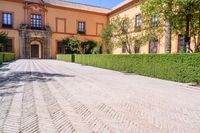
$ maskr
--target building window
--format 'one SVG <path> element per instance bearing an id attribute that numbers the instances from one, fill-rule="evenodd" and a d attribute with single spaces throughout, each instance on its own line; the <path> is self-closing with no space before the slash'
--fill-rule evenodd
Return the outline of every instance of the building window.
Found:
<path id="1" fill-rule="evenodd" d="M 77 31 L 78 29 L 78 34 L 85 34 L 85 22 L 78 21 L 78 28 Z"/>
<path id="2" fill-rule="evenodd" d="M 158 19 L 156 15 L 152 15 L 151 25 L 153 26 L 157 24 L 158 23 Z"/>
<path id="3" fill-rule="evenodd" d="M 127 48 L 126 45 L 123 45 L 122 48 L 122 53 L 126 53 L 127 52 Z"/>
<path id="4" fill-rule="evenodd" d="M 139 53 L 140 53 L 140 45 L 143 43 L 139 40 L 135 40 L 134 46 L 134 50 L 136 54 Z"/>
<path id="5" fill-rule="evenodd" d="M 186 49 L 185 38 L 183 35 L 179 35 L 178 38 L 178 52 L 185 53 L 186 53 Z"/>
<path id="6" fill-rule="evenodd" d="M 149 53 L 157 53 L 158 41 L 157 39 L 154 39 L 150 41 L 149 44 Z"/>
<path id="7" fill-rule="evenodd" d="M 135 19 L 135 29 L 136 31 L 140 30 L 141 26 L 141 15 L 137 15 Z"/>
<path id="8" fill-rule="evenodd" d="M 57 42 L 57 54 L 65 54 L 65 48 L 63 44 L 61 43 L 63 42 Z"/>
<path id="9" fill-rule="evenodd" d="M 2 27 L 5 28 L 12 28 L 12 13 L 2 13 Z"/>
<path id="10" fill-rule="evenodd" d="M 38 14 L 32 14 L 31 17 L 31 28 L 36 29 L 40 29 L 42 26 L 42 16 Z"/>
<path id="11" fill-rule="evenodd" d="M 140 46 L 136 45 L 134 45 L 134 50 L 135 54 L 141 53 L 140 52 Z"/>
<path id="12" fill-rule="evenodd" d="M 140 47 L 136 45 L 137 46 L 134 46 L 135 55 L 136 54 L 140 53 Z"/>

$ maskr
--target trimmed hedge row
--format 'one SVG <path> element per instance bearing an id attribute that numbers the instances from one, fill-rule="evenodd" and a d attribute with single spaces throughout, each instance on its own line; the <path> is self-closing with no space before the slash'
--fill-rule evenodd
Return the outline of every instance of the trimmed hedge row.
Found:
<path id="1" fill-rule="evenodd" d="M 0 53 L 0 64 L 4 63 L 3 62 L 3 55 L 4 54 Z"/>
<path id="2" fill-rule="evenodd" d="M 69 62 L 75 62 L 75 55 L 69 54 L 58 54 L 57 56 L 56 54 L 56 59 L 59 60 Z"/>
<path id="3" fill-rule="evenodd" d="M 75 62 L 81 64 L 93 66 L 107 69 L 119 71 L 131 73 L 135 73 L 141 75 L 158 78 L 162 79 L 171 80 L 179 82 L 183 82 L 187 83 L 192 82 L 200 83 L 200 54 L 147 54 L 145 55 L 75 55 Z"/>
<path id="4" fill-rule="evenodd" d="M 9 61 L 12 61 L 15 60 L 16 58 L 15 58 L 15 53 L 5 53 L 5 52 L 2 52 L 0 54 L 1 57 L 0 58 L 2 57 L 2 62 L 9 62 Z M 1 60 L 1 59 L 0 60 Z"/>

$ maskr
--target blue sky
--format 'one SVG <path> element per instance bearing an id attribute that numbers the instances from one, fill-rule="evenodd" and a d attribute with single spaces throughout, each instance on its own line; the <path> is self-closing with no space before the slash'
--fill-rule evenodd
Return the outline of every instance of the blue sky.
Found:
<path id="1" fill-rule="evenodd" d="M 97 6 L 103 7 L 106 8 L 111 8 L 115 6 L 121 2 L 125 0 L 64 0 L 67 1 L 76 2 L 86 4 Z"/>

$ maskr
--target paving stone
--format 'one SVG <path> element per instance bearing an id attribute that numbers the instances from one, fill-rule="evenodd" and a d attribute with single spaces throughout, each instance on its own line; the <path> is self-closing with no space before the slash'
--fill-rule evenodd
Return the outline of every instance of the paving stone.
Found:
<path id="1" fill-rule="evenodd" d="M 164 133 L 200 133 L 200 89 L 185 84 L 162 80 L 136 75 L 122 73 L 93 67 L 53 60 L 18 60 L 0 68 L 0 92 L 0 133 L 39 133 L 71 133 L 75 132 L 80 133 Z"/>

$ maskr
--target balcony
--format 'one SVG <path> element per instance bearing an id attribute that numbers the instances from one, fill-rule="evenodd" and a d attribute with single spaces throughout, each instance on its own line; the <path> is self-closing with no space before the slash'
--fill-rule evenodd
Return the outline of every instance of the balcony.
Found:
<path id="1" fill-rule="evenodd" d="M 13 28 L 13 25 L 11 24 L 2 24 L 2 28 L 9 28 L 9 29 Z"/>
<path id="2" fill-rule="evenodd" d="M 50 30 L 50 26 L 46 25 L 38 26 L 33 26 L 29 24 L 21 24 L 20 27 L 20 29 L 24 29 L 37 30 L 50 31 L 51 29 Z"/>

